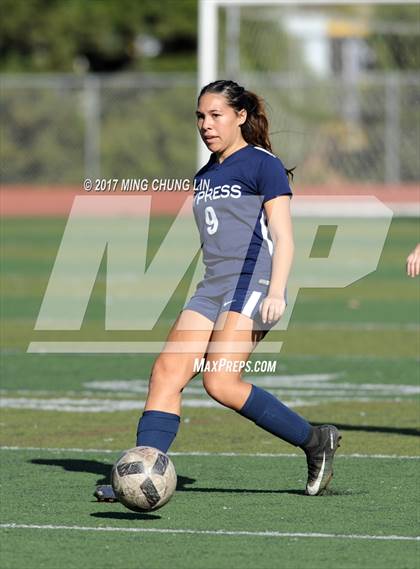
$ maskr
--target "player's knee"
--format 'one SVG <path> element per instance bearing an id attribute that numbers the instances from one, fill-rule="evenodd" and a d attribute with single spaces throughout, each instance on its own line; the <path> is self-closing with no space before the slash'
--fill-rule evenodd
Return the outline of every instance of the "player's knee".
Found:
<path id="1" fill-rule="evenodd" d="M 160 356 L 156 360 L 153 366 L 149 382 L 149 390 L 153 390 L 158 389 L 159 391 L 176 392 L 181 392 L 188 378 L 184 377 L 181 371 L 179 364 L 177 365 L 173 358 L 168 358 Z"/>
<path id="2" fill-rule="evenodd" d="M 231 393 L 234 389 L 234 385 L 235 381 L 231 377 L 227 378 L 223 374 L 219 373 L 203 373 L 203 385 L 206 391 L 212 398 L 216 400 L 222 404 L 229 406 L 231 397 Z"/>

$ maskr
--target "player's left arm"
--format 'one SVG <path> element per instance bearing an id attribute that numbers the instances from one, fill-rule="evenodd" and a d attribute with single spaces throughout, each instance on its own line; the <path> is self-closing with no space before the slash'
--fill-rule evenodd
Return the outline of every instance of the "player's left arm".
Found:
<path id="1" fill-rule="evenodd" d="M 269 229 L 273 242 L 273 248 L 272 267 L 270 284 L 267 296 L 260 305 L 260 310 L 263 322 L 273 323 L 282 317 L 286 307 L 285 293 L 287 281 L 292 264 L 294 251 L 294 245 L 292 225 L 290 210 L 290 197 L 287 195 L 282 195 L 265 202 L 264 207 L 268 222 Z"/>
<path id="2" fill-rule="evenodd" d="M 410 254 L 407 258 L 406 263 L 407 275 L 414 278 L 420 274 L 420 242 Z"/>

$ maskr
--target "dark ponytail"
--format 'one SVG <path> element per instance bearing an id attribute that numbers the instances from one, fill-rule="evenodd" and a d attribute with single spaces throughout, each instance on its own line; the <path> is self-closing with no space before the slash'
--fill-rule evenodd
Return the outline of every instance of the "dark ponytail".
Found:
<path id="1" fill-rule="evenodd" d="M 263 100 L 253 92 L 245 90 L 243 96 L 244 104 L 244 108 L 247 112 L 247 119 L 243 125 L 241 125 L 242 135 L 246 142 L 252 145 L 260 147 L 272 152 L 271 142 L 269 136 L 269 126 L 264 104 Z"/>
<path id="2" fill-rule="evenodd" d="M 220 80 L 210 83 L 201 89 L 198 100 L 206 93 L 213 93 L 220 94 L 224 96 L 229 106 L 238 112 L 244 109 L 247 111 L 247 117 L 245 122 L 240 127 L 244 140 L 251 145 L 260 147 L 272 153 L 273 152 L 269 135 L 269 125 L 263 99 L 254 93 L 237 84 L 236 82 L 228 80 Z M 287 175 L 293 179 L 293 171 L 295 168 L 289 169 L 285 169 Z"/>

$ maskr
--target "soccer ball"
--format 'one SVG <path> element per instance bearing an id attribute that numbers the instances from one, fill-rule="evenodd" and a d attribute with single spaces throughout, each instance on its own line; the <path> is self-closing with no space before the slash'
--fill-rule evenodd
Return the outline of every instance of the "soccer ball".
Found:
<path id="1" fill-rule="evenodd" d="M 167 455 L 156 448 L 140 446 L 125 451 L 113 466 L 112 473 L 112 486 L 117 497 L 121 503 L 131 510 L 139 512 L 155 510 L 167 503 L 174 493 L 178 481 L 173 463 Z"/>

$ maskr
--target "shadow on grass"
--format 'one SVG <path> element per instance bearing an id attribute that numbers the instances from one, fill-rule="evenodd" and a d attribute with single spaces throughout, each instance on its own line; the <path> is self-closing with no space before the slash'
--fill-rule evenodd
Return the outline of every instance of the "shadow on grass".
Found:
<path id="1" fill-rule="evenodd" d="M 415 428 L 388 427 L 384 426 L 358 425 L 341 424 L 336 422 L 332 423 L 341 431 L 352 431 L 369 432 L 376 433 L 393 434 L 409 436 L 420 436 L 420 430 Z M 312 425 L 316 426 L 320 426 L 326 423 L 311 422 Z"/>
<path id="2" fill-rule="evenodd" d="M 60 467 L 67 471 L 74 472 L 84 472 L 96 474 L 102 477 L 96 481 L 97 485 L 110 483 L 110 477 L 112 466 L 111 464 L 93 460 L 67 459 L 34 459 L 30 461 L 33 464 Z"/>
<path id="3" fill-rule="evenodd" d="M 112 465 L 107 463 L 91 460 L 67 459 L 33 459 L 29 462 L 39 465 L 60 467 L 67 471 L 74 472 L 86 472 L 100 475 L 103 477 L 97 480 L 97 484 L 110 484 L 109 478 L 111 471 Z M 305 491 L 297 489 L 265 489 L 243 488 L 218 488 L 212 487 L 208 488 L 192 487 L 190 485 L 195 483 L 196 479 L 180 475 L 177 475 L 177 491 L 205 493 L 226 493 L 249 494 L 290 494 L 303 495 Z"/>
<path id="4" fill-rule="evenodd" d="M 208 487 L 210 488 L 194 487 L 190 488 L 186 487 L 177 487 L 177 491 L 186 492 L 208 493 L 231 494 L 286 494 L 305 495 L 304 490 L 298 489 L 266 489 L 244 488 L 224 488 Z"/>
<path id="5" fill-rule="evenodd" d="M 91 513 L 90 516 L 95 518 L 106 519 L 129 520 L 133 521 L 136 520 L 152 521 L 161 519 L 161 516 L 154 514 L 130 512 L 111 512 L 99 512 Z"/>

